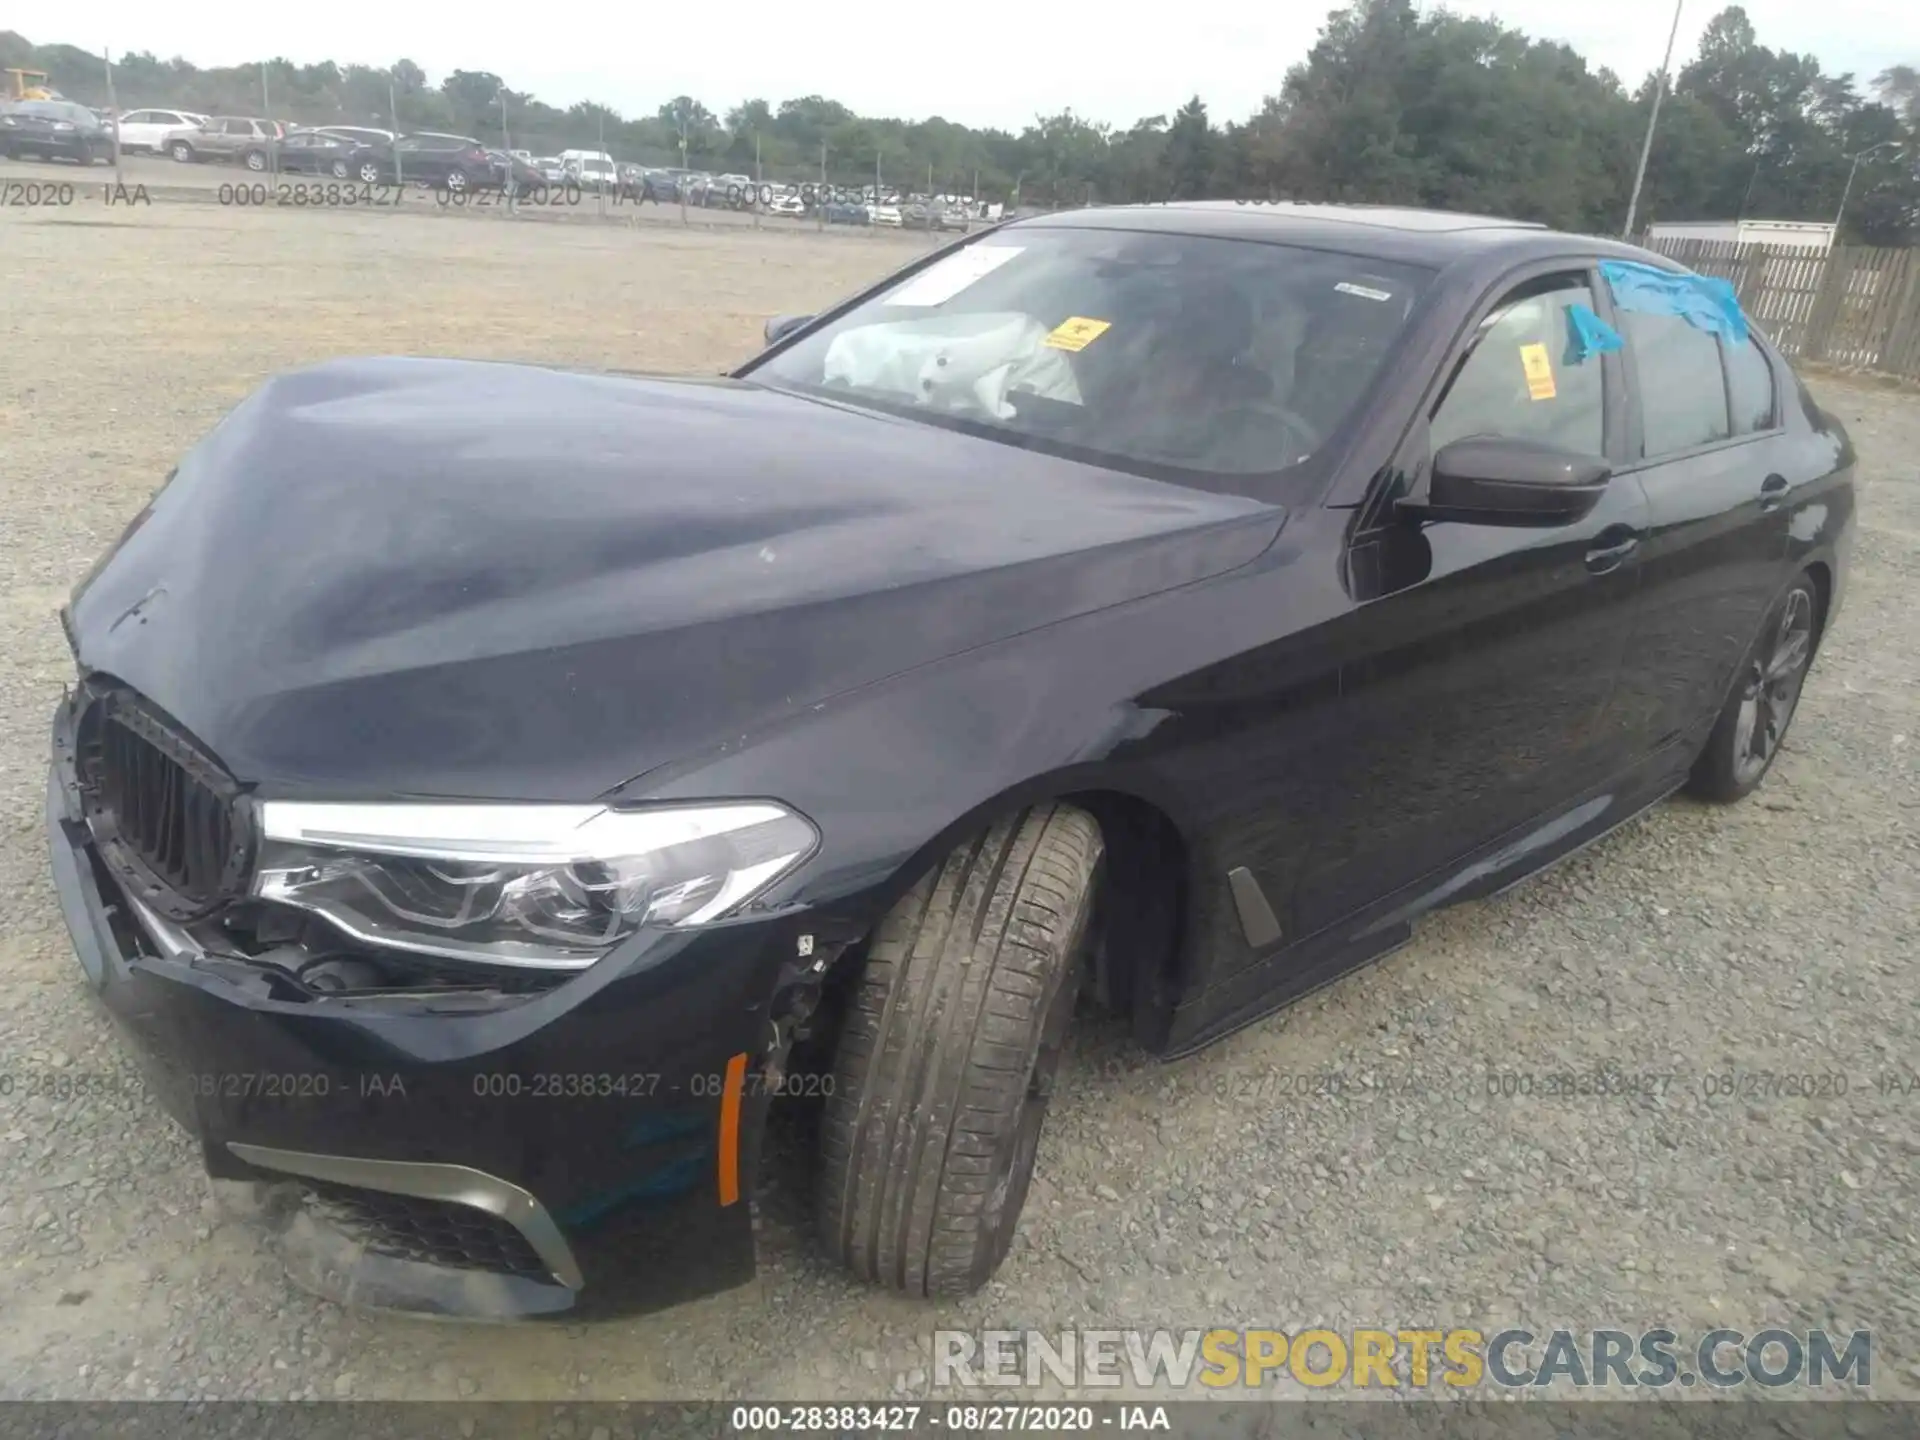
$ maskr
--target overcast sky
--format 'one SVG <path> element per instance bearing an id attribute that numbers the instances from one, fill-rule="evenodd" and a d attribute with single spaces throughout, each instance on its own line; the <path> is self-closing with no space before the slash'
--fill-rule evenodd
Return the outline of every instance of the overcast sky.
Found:
<path id="1" fill-rule="evenodd" d="M 1040 112 L 1064 109 L 1123 126 L 1201 94 L 1217 121 L 1249 115 L 1314 41 L 1330 0 L 1275 4 L 1268 0 L 1133 0 L 1137 7 L 853 0 L 818 6 L 775 0 L 597 6 L 330 0 L 325 5 L 163 6 L 144 0 L 95 0 L 75 11 L 55 7 L 13 17 L 31 40 L 187 58 L 197 65 L 220 67 L 280 54 L 300 64 L 329 59 L 378 65 L 410 57 L 437 82 L 453 69 L 487 70 L 555 105 L 595 99 L 629 115 L 651 112 L 674 94 L 689 93 L 720 113 L 741 100 L 821 93 L 866 114 L 949 119 L 1018 130 Z M 1748 0 L 1760 44 L 1816 55 L 1827 72 L 1854 71 L 1863 84 L 1891 63 L 1920 64 L 1920 4 L 1883 0 Z M 1633 85 L 1659 65 L 1674 10 L 1669 0 L 1466 0 L 1453 9 L 1497 18 L 1539 37 L 1562 40 Z M 1684 64 L 1718 3 L 1685 0 L 1674 66 Z"/>

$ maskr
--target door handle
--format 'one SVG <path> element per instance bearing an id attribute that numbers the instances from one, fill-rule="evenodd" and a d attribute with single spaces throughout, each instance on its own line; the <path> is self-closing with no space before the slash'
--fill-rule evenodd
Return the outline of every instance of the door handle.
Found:
<path id="1" fill-rule="evenodd" d="M 1615 526 L 1603 531 L 1597 536 L 1595 545 L 1585 553 L 1586 568 L 1593 574 L 1605 574 L 1617 569 L 1636 551 L 1641 538 L 1637 532 L 1623 526 Z"/>
<path id="2" fill-rule="evenodd" d="M 1789 487 L 1786 478 L 1778 474 L 1771 474 L 1764 480 L 1760 490 L 1760 509 L 1764 513 L 1777 509 L 1784 501 Z"/>

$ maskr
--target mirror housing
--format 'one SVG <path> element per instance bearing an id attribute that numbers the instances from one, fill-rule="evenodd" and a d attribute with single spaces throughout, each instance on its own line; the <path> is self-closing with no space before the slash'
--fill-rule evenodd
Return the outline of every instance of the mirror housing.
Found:
<path id="1" fill-rule="evenodd" d="M 790 314 L 773 317 L 766 322 L 764 329 L 765 343 L 769 346 L 775 344 L 814 318 L 811 314 Z"/>
<path id="2" fill-rule="evenodd" d="M 1485 437 L 1460 439 L 1440 448 L 1432 463 L 1426 497 L 1401 499 L 1396 507 L 1418 519 L 1505 526 L 1552 526 L 1570 523 L 1589 512 L 1603 494 L 1611 476 L 1611 466 L 1604 458 L 1527 440 Z"/>

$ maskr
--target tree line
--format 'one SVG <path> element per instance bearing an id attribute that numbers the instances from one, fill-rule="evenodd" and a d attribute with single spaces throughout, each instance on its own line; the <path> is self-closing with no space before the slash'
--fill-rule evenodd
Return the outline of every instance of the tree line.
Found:
<path id="1" fill-rule="evenodd" d="M 1619 231 L 1657 82 L 1651 74 L 1634 89 L 1563 44 L 1533 39 L 1496 21 L 1415 8 L 1413 0 L 1359 0 L 1329 15 L 1313 47 L 1251 117 L 1219 122 L 1200 98 L 1119 129 L 1063 110 L 1013 130 L 864 116 L 824 96 L 748 100 L 721 114 L 683 94 L 636 118 L 589 101 L 558 109 L 486 72 L 455 70 L 435 85 L 417 63 L 295 65 L 283 59 L 218 70 L 137 52 L 113 60 L 113 89 L 121 108 L 160 106 L 402 130 L 445 130 L 547 154 L 563 148 L 606 148 L 619 159 L 767 177 L 965 193 L 1039 207 L 1217 197 L 1398 203 L 1495 213 L 1600 234 Z M 1920 70 L 1899 64 L 1871 77 L 1825 73 L 1815 58 L 1762 46 L 1744 9 L 1732 5 L 1716 15 L 1664 98 L 1639 211 L 1640 219 L 1833 219 L 1852 171 L 1845 238 L 1883 246 L 1920 241 Z M 0 66 L 44 69 L 61 92 L 91 105 L 106 104 L 107 72 L 101 55 L 0 31 Z"/>

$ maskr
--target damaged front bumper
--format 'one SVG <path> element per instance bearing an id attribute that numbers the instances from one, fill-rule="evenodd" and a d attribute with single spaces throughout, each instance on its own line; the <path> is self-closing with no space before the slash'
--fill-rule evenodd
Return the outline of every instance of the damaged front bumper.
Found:
<path id="1" fill-rule="evenodd" d="M 46 805 L 53 876 L 81 966 L 133 1047 L 162 1106 L 197 1139 L 216 1189 L 266 1222 L 294 1280 L 339 1302 L 427 1314 L 494 1319 L 631 1312 L 661 1307 L 746 1282 L 755 1271 L 751 1189 L 766 1114 L 797 1013 L 804 1014 L 826 958 L 804 916 L 716 925 L 695 933 L 644 932 L 593 966 L 533 992 L 372 991 L 293 998 L 205 939 L 131 899 L 100 857 L 85 821 L 72 769 L 72 717 L 64 704 L 56 720 Z"/>

